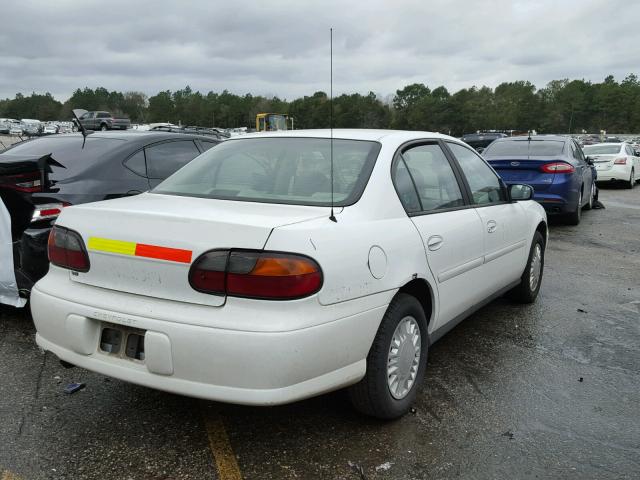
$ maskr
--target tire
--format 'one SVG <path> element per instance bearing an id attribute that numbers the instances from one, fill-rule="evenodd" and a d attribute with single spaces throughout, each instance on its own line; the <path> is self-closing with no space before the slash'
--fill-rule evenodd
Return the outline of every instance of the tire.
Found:
<path id="1" fill-rule="evenodd" d="M 101 124 L 100 130 L 103 131 L 107 131 L 108 129 L 106 124 Z"/>
<path id="2" fill-rule="evenodd" d="M 625 182 L 625 187 L 628 189 L 633 189 L 635 186 L 636 181 L 635 178 L 635 173 L 633 168 L 632 168 L 628 182 Z"/>
<path id="3" fill-rule="evenodd" d="M 591 210 L 593 207 L 596 200 L 596 187 L 595 183 L 592 183 L 591 191 L 589 200 L 587 204 L 584 207 L 585 210 Z"/>
<path id="4" fill-rule="evenodd" d="M 544 244 L 544 240 L 540 232 L 536 232 L 534 235 L 528 258 L 527 264 L 521 277 L 521 283 L 509 292 L 509 297 L 513 300 L 519 303 L 528 304 L 535 302 L 539 292 L 542 281 L 544 268 L 544 255 L 545 251 Z M 537 280 L 533 282 L 532 269 L 538 270 Z"/>
<path id="5" fill-rule="evenodd" d="M 358 383 L 350 387 L 348 391 L 350 399 L 355 409 L 364 414 L 386 420 L 398 418 L 408 412 L 416 397 L 418 389 L 423 381 L 427 362 L 428 344 L 427 321 L 421 304 L 414 296 L 399 292 L 393 299 L 384 315 L 367 357 L 367 370 L 364 378 Z M 415 378 L 409 383 L 401 382 L 389 384 L 388 366 L 392 355 L 391 348 L 394 337 L 400 330 L 407 334 L 406 326 L 419 332 L 419 350 L 414 350 L 417 340 L 414 334 L 412 343 L 410 336 L 400 348 L 399 354 L 395 357 L 398 367 L 409 374 L 415 371 Z"/>
<path id="6" fill-rule="evenodd" d="M 565 223 L 569 225 L 577 225 L 581 222 L 582 204 L 582 190 L 581 190 L 578 198 L 577 207 L 575 211 L 566 215 L 565 219 L 566 219 Z"/>

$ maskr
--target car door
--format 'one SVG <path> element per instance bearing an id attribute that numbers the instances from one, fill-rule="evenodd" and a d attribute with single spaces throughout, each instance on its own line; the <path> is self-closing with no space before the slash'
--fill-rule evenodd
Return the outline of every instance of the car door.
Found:
<path id="1" fill-rule="evenodd" d="M 400 151 L 394 160 L 392 172 L 395 186 L 404 207 L 422 238 L 429 267 L 437 283 L 439 311 L 435 329 L 460 316 L 480 301 L 479 286 L 484 282 L 481 271 L 483 259 L 483 236 L 480 218 L 473 207 L 469 205 L 469 200 L 464 191 L 459 174 L 445 154 L 441 142 L 434 140 L 411 144 Z"/>
<path id="2" fill-rule="evenodd" d="M 519 279 L 522 274 L 528 254 L 530 239 L 526 238 L 528 232 L 526 218 L 522 205 L 516 202 L 509 202 L 506 188 L 492 168 L 474 151 L 470 148 L 454 142 L 445 142 L 461 170 L 473 204 L 481 220 L 483 232 L 483 281 L 481 285 L 485 296 L 491 295 Z"/>
<path id="3" fill-rule="evenodd" d="M 150 187 L 152 188 L 156 186 L 165 179 L 199 155 L 200 152 L 193 140 L 189 139 L 158 143 L 145 147 L 146 164 Z"/>

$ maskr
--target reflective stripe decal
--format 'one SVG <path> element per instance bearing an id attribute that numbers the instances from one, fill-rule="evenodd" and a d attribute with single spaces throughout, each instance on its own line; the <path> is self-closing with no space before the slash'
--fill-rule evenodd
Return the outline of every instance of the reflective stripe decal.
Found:
<path id="1" fill-rule="evenodd" d="M 134 256 L 136 249 L 136 243 L 95 237 L 90 237 L 88 241 L 88 249 L 90 250 Z"/>
<path id="2" fill-rule="evenodd" d="M 188 250 L 141 244 L 137 244 L 135 251 L 135 255 L 138 256 L 157 259 L 167 260 L 182 263 L 191 263 L 192 252 Z"/>
<path id="3" fill-rule="evenodd" d="M 192 251 L 188 250 L 129 242 L 117 240 L 95 237 L 90 237 L 88 241 L 88 249 L 92 251 L 111 253 L 122 255 L 135 256 L 169 261 L 181 263 L 190 263 L 192 258 Z"/>

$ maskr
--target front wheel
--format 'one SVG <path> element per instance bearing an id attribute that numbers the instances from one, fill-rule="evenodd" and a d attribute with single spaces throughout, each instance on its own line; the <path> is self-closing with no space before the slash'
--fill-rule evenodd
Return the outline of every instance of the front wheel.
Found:
<path id="1" fill-rule="evenodd" d="M 633 167 L 630 174 L 630 176 L 629 180 L 626 184 L 626 188 L 631 189 L 633 189 L 635 185 L 636 180 L 635 179 L 635 173 Z"/>
<path id="2" fill-rule="evenodd" d="M 540 290 L 544 267 L 544 240 L 540 232 L 536 231 L 534 235 L 526 267 L 521 277 L 521 283 L 509 292 L 509 296 L 514 300 L 520 303 L 533 303 L 536 299 Z"/>
<path id="3" fill-rule="evenodd" d="M 382 419 L 393 419 L 404 415 L 410 408 L 416 397 L 418 389 L 424 378 L 427 360 L 428 346 L 427 321 L 421 304 L 414 296 L 399 292 L 392 300 L 383 318 L 367 357 L 367 370 L 364 378 L 358 383 L 349 388 L 349 396 L 354 407 L 362 413 Z"/>
<path id="4" fill-rule="evenodd" d="M 108 129 L 106 124 L 102 124 L 100 130 L 103 131 L 107 131 L 107 129 Z"/>

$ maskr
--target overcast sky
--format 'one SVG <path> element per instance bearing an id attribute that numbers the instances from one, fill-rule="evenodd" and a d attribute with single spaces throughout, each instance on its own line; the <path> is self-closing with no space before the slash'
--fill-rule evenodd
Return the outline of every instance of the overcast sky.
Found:
<path id="1" fill-rule="evenodd" d="M 188 85 L 201 92 L 228 90 L 240 94 L 277 95 L 288 100 L 329 88 L 329 26 L 334 27 L 334 94 L 373 91 L 384 97 L 408 84 L 418 82 L 434 87 L 444 85 L 452 92 L 464 87 L 487 85 L 493 87 L 504 81 L 529 80 L 541 88 L 552 79 L 577 78 L 600 81 L 610 73 L 620 80 L 630 72 L 640 73 L 640 2 L 619 0 L 489 1 L 400 0 L 334 1 L 277 0 L 263 1 L 145 1 L 139 0 L 77 1 L 67 0 L 41 1 L 15 0 L 2 2 L 0 9 L 0 98 L 13 97 L 15 93 L 50 92 L 61 101 L 67 99 L 76 87 L 102 87 L 120 91 L 137 90 L 152 95 L 163 89 L 175 90 Z"/>

